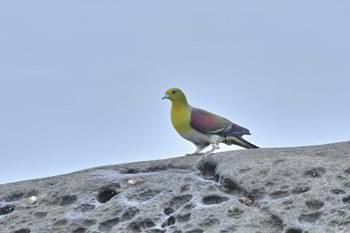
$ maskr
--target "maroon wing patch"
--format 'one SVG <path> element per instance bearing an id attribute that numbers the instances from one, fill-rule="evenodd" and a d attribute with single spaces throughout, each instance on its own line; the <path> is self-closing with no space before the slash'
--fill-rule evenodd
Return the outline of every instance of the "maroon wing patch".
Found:
<path id="1" fill-rule="evenodd" d="M 217 125 L 217 116 L 211 113 L 201 109 L 196 108 L 192 108 L 191 115 L 191 121 L 190 123 L 193 128 L 204 133 L 213 133 L 225 129 Z"/>
<path id="2" fill-rule="evenodd" d="M 192 108 L 191 113 L 191 119 L 190 123 L 193 128 L 201 132 L 211 134 L 215 134 L 225 136 L 235 136 L 250 135 L 249 130 L 245 128 L 235 124 L 225 118 L 218 116 L 214 114 L 201 109 L 196 108 Z"/>

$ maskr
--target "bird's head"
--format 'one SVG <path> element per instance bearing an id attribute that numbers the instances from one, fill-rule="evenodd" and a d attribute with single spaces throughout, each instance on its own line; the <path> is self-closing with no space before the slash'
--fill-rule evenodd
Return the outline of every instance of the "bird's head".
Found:
<path id="1" fill-rule="evenodd" d="M 169 88 L 165 93 L 165 95 L 161 98 L 164 99 L 168 99 L 174 103 L 175 102 L 183 103 L 187 103 L 186 97 L 185 95 L 180 89 L 176 88 Z"/>

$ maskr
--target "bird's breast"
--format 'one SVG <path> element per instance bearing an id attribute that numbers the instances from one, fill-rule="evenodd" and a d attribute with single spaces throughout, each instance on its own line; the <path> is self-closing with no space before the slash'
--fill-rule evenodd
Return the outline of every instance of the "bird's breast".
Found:
<path id="1" fill-rule="evenodd" d="M 191 130 L 190 121 L 190 108 L 186 108 L 179 106 L 173 105 L 171 109 L 171 120 L 174 127 L 179 133 L 182 133 L 187 132 Z"/>

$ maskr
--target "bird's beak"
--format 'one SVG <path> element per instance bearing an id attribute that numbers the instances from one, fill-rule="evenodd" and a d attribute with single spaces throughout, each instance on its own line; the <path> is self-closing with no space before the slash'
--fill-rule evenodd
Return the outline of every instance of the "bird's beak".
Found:
<path id="1" fill-rule="evenodd" d="M 166 94 L 162 97 L 162 100 L 167 99 L 169 99 L 169 96 L 170 95 Z"/>

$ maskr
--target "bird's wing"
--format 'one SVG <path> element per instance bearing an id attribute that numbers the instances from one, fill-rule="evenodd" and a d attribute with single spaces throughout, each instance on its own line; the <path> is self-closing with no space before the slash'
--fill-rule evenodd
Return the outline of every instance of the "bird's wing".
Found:
<path id="1" fill-rule="evenodd" d="M 216 134 L 226 136 L 240 136 L 250 134 L 248 129 L 235 124 L 228 120 L 224 118 L 204 110 L 196 108 L 191 107 L 191 118 L 190 125 L 195 129 L 201 132 L 209 134 Z"/>

